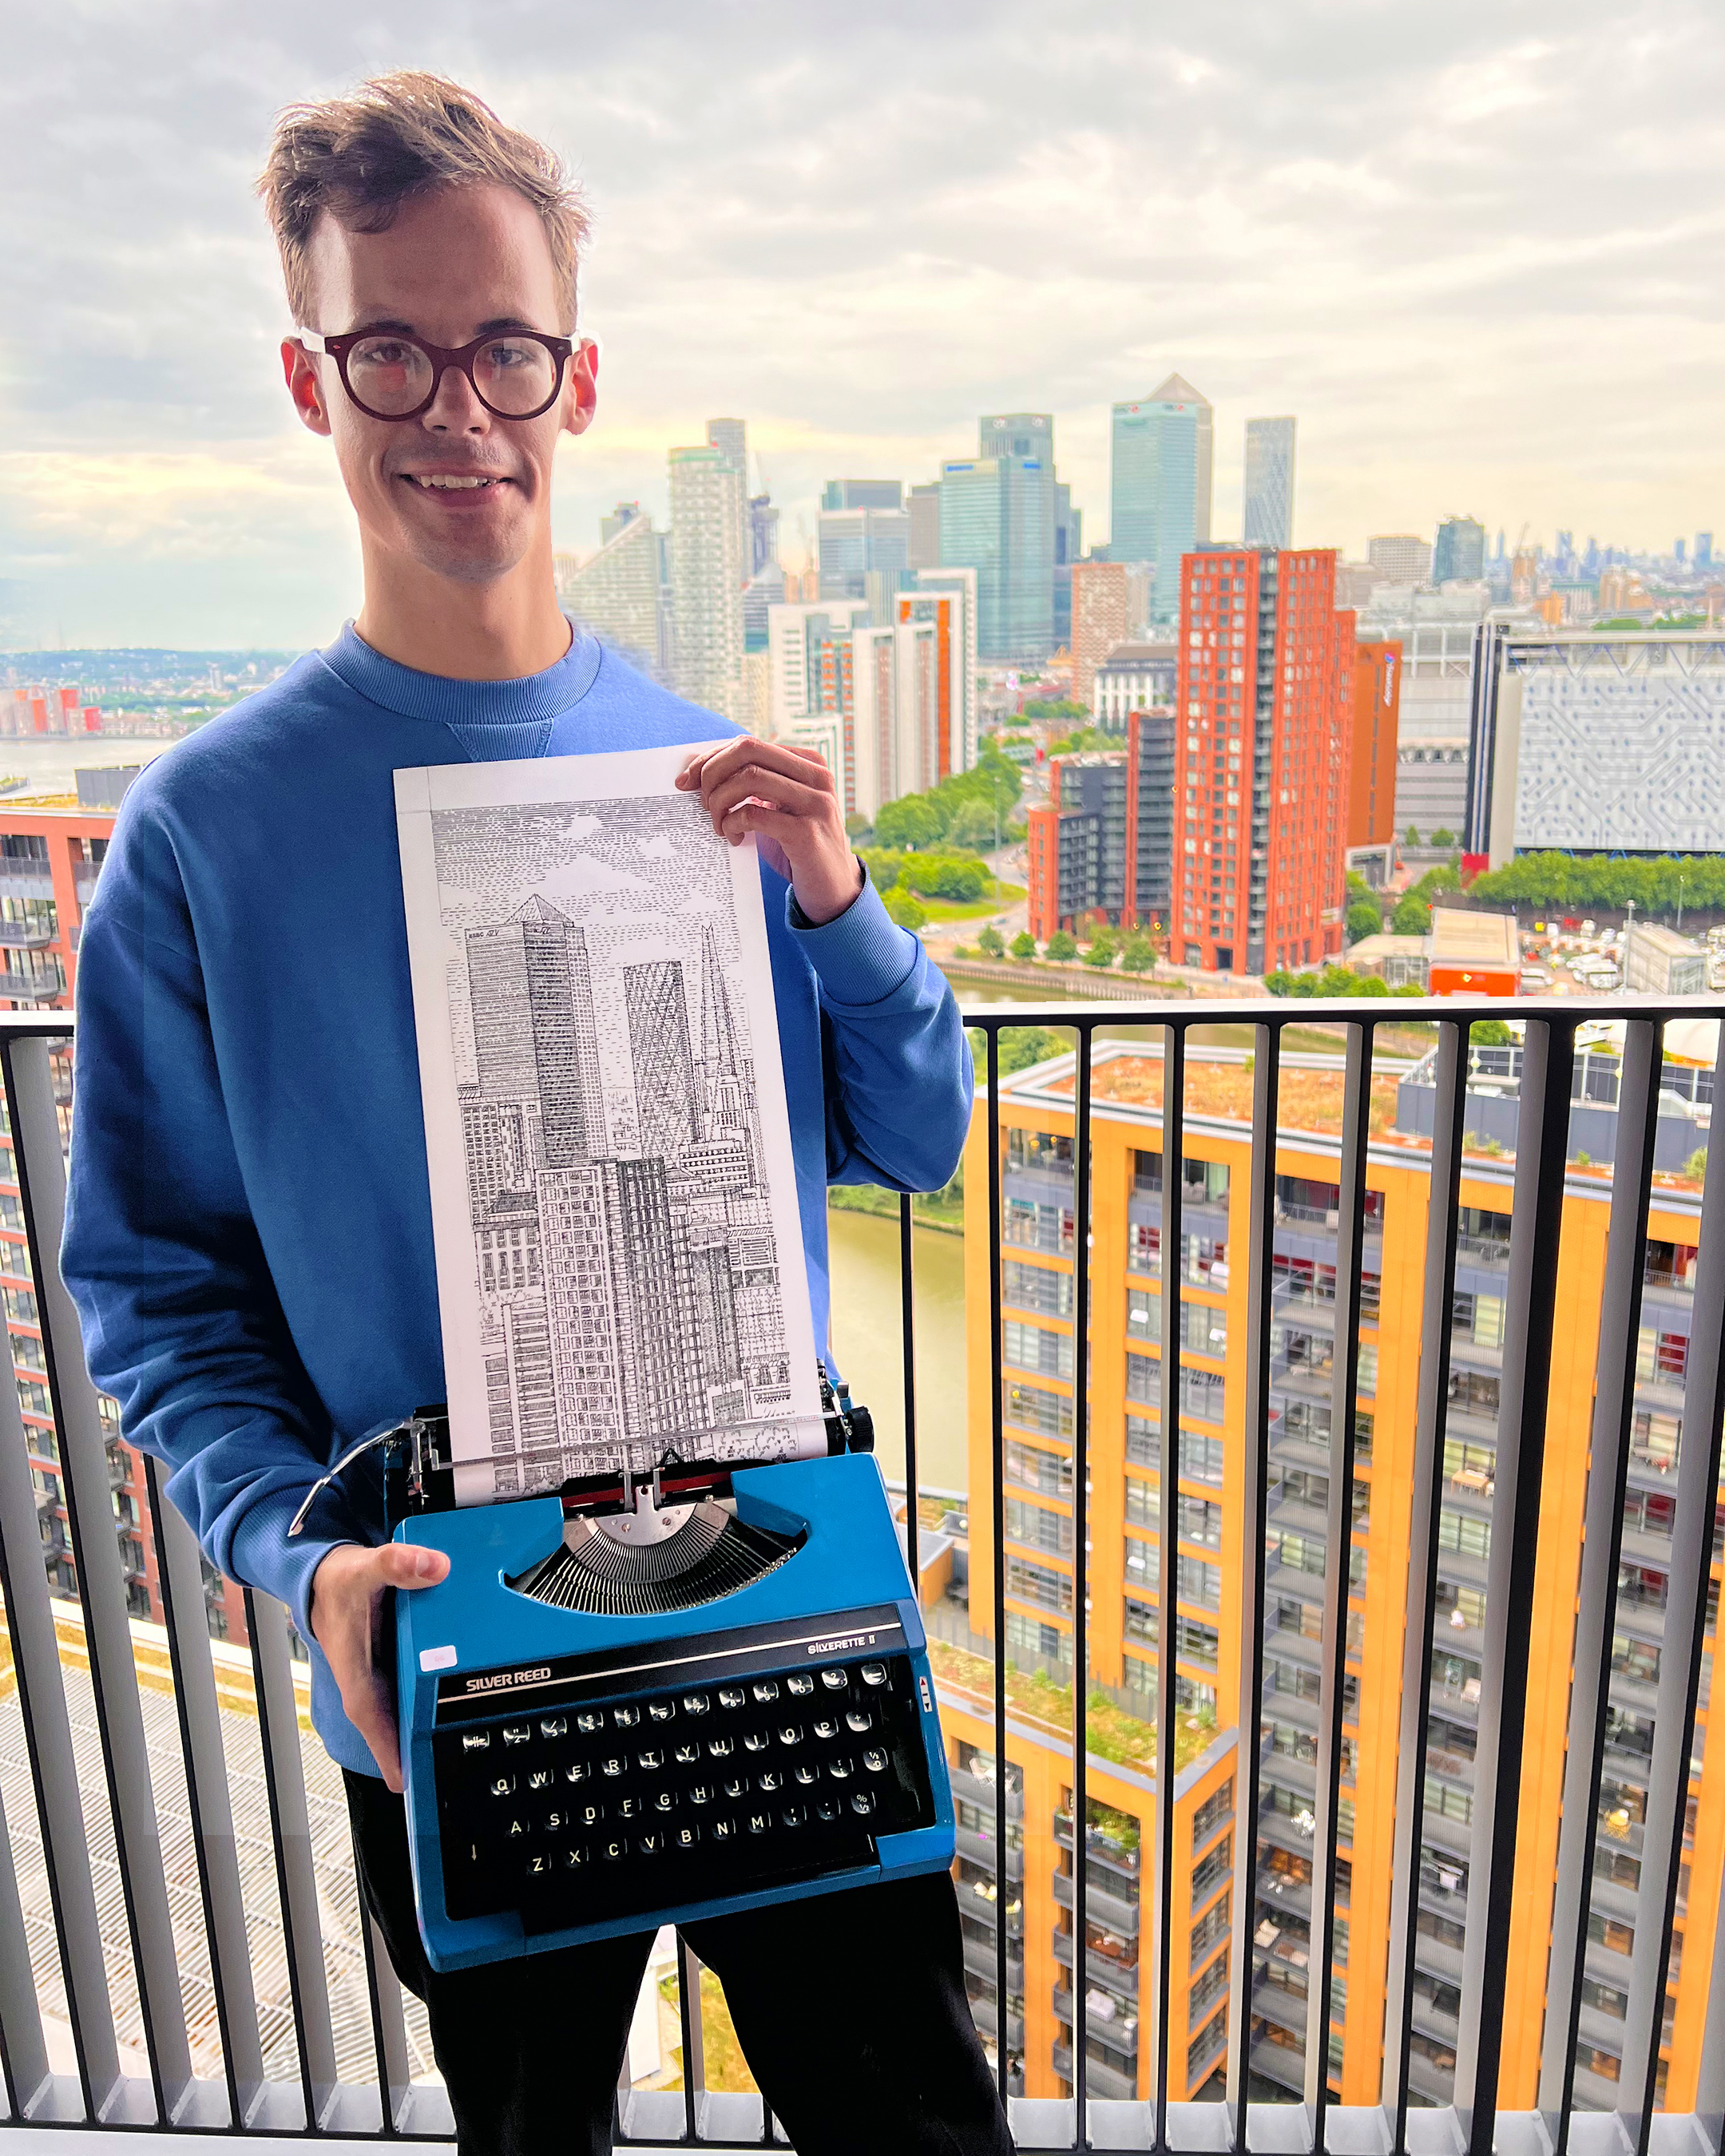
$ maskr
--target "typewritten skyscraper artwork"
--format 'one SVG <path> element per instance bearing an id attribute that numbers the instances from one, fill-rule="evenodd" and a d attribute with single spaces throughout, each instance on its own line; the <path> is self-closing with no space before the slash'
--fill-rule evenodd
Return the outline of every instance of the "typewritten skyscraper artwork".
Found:
<path id="1" fill-rule="evenodd" d="M 644 1471 L 680 1460 L 782 1459 L 825 1449 L 757 857 L 752 844 L 732 850 L 671 780 L 691 752 L 685 748 L 398 772 L 396 783 L 457 1498 L 472 1503 L 554 1487 L 570 1476 Z"/>

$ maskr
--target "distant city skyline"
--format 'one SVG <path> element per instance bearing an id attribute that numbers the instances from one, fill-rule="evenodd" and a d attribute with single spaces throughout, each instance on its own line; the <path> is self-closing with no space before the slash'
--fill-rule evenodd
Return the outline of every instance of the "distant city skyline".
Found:
<path id="1" fill-rule="evenodd" d="M 1261 40 L 1201 16 L 1139 28 L 1083 0 L 1061 20 L 1059 68 L 1045 68 L 1046 21 L 1016 1 L 905 23 L 892 16 L 824 19 L 814 36 L 771 8 L 726 23 L 691 7 L 586 23 L 578 51 L 544 0 L 530 0 L 508 40 L 481 40 L 448 1 L 229 27 L 167 0 L 144 20 L 26 13 L 10 49 L 8 387 L 0 611 L 29 619 L 24 641 L 287 647 L 325 641 L 358 599 L 357 551 L 329 450 L 293 422 L 274 352 L 289 318 L 262 213 L 249 192 L 275 107 L 400 64 L 447 68 L 572 159 L 593 198 L 582 324 L 603 346 L 597 422 L 561 454 L 556 543 L 583 552 L 619 498 L 666 521 L 668 449 L 699 442 L 712 413 L 747 417 L 753 460 L 783 512 L 782 551 L 793 558 L 833 475 L 926 481 L 972 448 L 979 412 L 1050 411 L 1089 542 L 1107 538 L 1108 408 L 1179 372 L 1214 405 L 1217 536 L 1233 537 L 1245 419 L 1266 412 L 1298 415 L 1301 467 L 1293 542 L 1361 555 L 1368 533 L 1434 528 L 1459 506 L 1495 531 L 1576 529 L 1643 548 L 1721 523 L 1725 473 L 1712 408 L 1722 331 L 1706 302 L 1717 239 L 1690 196 L 1709 158 L 1724 59 L 1698 0 L 1631 19 L 1599 0 L 1511 20 L 1484 0 L 1457 0 L 1439 47 L 1406 12 L 1344 16 L 1295 0 Z M 977 73 L 983 20 L 996 81 Z"/>

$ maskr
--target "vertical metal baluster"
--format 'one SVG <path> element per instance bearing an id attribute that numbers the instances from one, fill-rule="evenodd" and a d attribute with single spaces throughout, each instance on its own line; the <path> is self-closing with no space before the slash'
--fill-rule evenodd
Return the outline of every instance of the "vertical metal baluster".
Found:
<path id="1" fill-rule="evenodd" d="M 1361 1292 L 1373 1027 L 1368 1022 L 1348 1025 L 1341 1147 L 1327 1547 L 1322 1628 L 1322 1702 L 1319 1717 L 1315 1846 L 1320 1852 L 1312 1901 L 1304 2091 L 1315 2151 L 1324 2150 L 1329 2103 L 1328 2046 L 1332 2005 L 1336 1890 L 1351 1558 Z"/>
<path id="2" fill-rule="evenodd" d="M 704 2040 L 701 1994 L 701 1964 L 691 1946 L 678 1933 L 679 2010 L 683 2051 L 684 2140 L 692 2145 L 699 2140 L 699 2102 L 705 2092 Z"/>
<path id="3" fill-rule="evenodd" d="M 1083 2151 L 1091 2147 L 1087 2118 L 1087 2022 L 1085 1959 L 1087 1917 L 1086 1665 L 1088 1640 L 1086 1619 L 1088 1448 L 1089 1262 L 1091 1203 L 1091 1127 L 1093 1035 L 1090 1022 L 1081 1020 L 1076 1026 L 1074 1151 L 1073 1567 L 1073 1785 L 1074 1926 L 1073 2049 L 1074 2148 Z"/>
<path id="4" fill-rule="evenodd" d="M 106 1447 L 96 1393 L 85 1367 L 77 1312 L 59 1273 L 58 1257 L 65 1204 L 64 1168 L 46 1040 L 12 1041 L 5 1055 L 6 1086 L 50 1388 L 60 1440 L 68 1514 L 89 1646 L 90 1673 L 156 2113 L 163 2124 L 177 2120 L 193 2093 L 188 2043 L 126 1608 L 111 1523 Z"/>
<path id="5" fill-rule="evenodd" d="M 162 1493 L 157 1461 L 146 1454 L 145 1472 L 165 1615 L 190 1815 L 232 2126 L 236 2131 L 245 2124 L 263 2087 L 264 2071 L 224 1750 L 209 1645 L 200 1553 L 190 1527 Z"/>
<path id="6" fill-rule="evenodd" d="M 996 1883 L 997 2067 L 1002 2106 L 1009 2102 L 1010 2027 L 1007 1913 L 1009 1887 L 1006 1861 L 1008 1825 L 1007 1696 L 1004 1583 L 1004 1513 L 1002 1292 L 1003 1201 L 999 1021 L 984 1021 L 987 1040 L 988 1143 L 989 1183 L 989 1340 L 991 1427 L 991 1503 L 992 1592 L 995 1667 L 994 1728 L 996 1793 L 995 1880 Z"/>
<path id="7" fill-rule="evenodd" d="M 1459 1183 L 1462 1160 L 1469 1028 L 1466 1023 L 1443 1019 L 1438 1023 L 1437 1075 L 1430 1164 L 1399 1721 L 1382 2097 L 1394 2152 L 1407 2148 L 1408 2083 L 1435 1607 L 1439 1530 L 1450 1356 L 1450 1321 L 1459 1227 Z"/>
<path id="8" fill-rule="evenodd" d="M 1625 1029 L 1601 1314 L 1596 1390 L 1579 1577 L 1569 1720 L 1538 2098 L 1555 2156 L 1568 2150 L 1573 2105 L 1574 2066 L 1591 1902 L 1629 1450 L 1633 1413 L 1663 1031 L 1658 1022 L 1631 1020 Z"/>
<path id="9" fill-rule="evenodd" d="M 384 2138 L 395 2138 L 400 2130 L 397 2112 L 398 2102 L 405 2104 L 411 2081 L 403 2021 L 393 1972 L 382 1938 L 366 1904 L 363 1891 L 356 1877 L 356 1887 L 366 1971 L 370 2020 L 380 2102 L 381 2133 Z M 387 1994 L 379 1977 L 387 1971 L 391 1989 Z"/>
<path id="10" fill-rule="evenodd" d="M 1690 1348 L 1675 1496 L 1667 1614 L 1657 1689 L 1629 1999 L 1623 2039 L 1624 2127 L 1641 2156 L 1649 2149 L 1676 1902 L 1682 1863 L 1682 1846 L 1718 1497 L 1722 1422 L 1725 1411 L 1725 1168 L 1710 1157 L 1703 1193 Z M 1702 2078 L 1714 2094 L 1697 2102 L 1712 2108 L 1721 2082 L 1721 2061 L 1703 2051 Z M 1717 1996 L 1709 2001 L 1709 2023 L 1717 2027 Z"/>
<path id="11" fill-rule="evenodd" d="M 1456 2110 L 1472 2156 L 1491 2156 L 1497 2113 L 1513 1894 L 1537 1551 L 1574 1058 L 1574 1019 L 1529 1019 L 1520 1087 L 1511 1242 L 1472 1822 L 1468 1903 L 1455 2086 Z"/>
<path id="12" fill-rule="evenodd" d="M 1265 1548 L 1271 1349 L 1271 1292 L 1276 1168 L 1276 1117 L 1281 1020 L 1277 1018 L 1258 1026 L 1255 1045 L 1251 1188 L 1248 1257 L 1249 1296 L 1245 1368 L 1247 1406 L 1243 1463 L 1241 1645 L 1239 1780 L 1235 1831 L 1229 2058 L 1226 2100 L 1231 2112 L 1235 2148 L 1245 2151 L 1255 1962 L 1256 1837 L 1260 1799 L 1264 1654 Z"/>
<path id="13" fill-rule="evenodd" d="M 49 1896 L 76 2062 L 82 2118 L 94 2124 L 109 2114 L 121 2091 L 113 2018 L 71 1735 L 9 1339 L 0 1325 L 0 1578 Z M 0 2028 L 18 2107 L 50 2112 L 48 2058 L 21 1912 L 15 1952 L 0 1964 Z M 17 1902 L 9 1840 L 4 1846 L 8 1902 Z"/>
<path id="14" fill-rule="evenodd" d="M 918 1483 L 916 1383 L 913 1227 L 911 1195 L 901 1193 L 899 1203 L 899 1224 L 904 1441 L 906 1496 L 906 1544 L 907 1564 L 919 1610 L 921 1607 L 920 1540 L 917 1497 Z"/>
<path id="15" fill-rule="evenodd" d="M 1179 1458 L 1179 1358 L 1183 1189 L 1183 1100 L 1186 1041 L 1184 1024 L 1171 1021 L 1165 1029 L 1163 1049 L 1159 1248 L 1161 1284 L 1160 1418 L 1156 1732 L 1153 1970 L 1156 2031 L 1153 2146 L 1166 2148 L 1170 2070 L 1168 2030 L 1173 1959 L 1172 1922 L 1174 1853 L 1174 1644 L 1178 1624 L 1178 1487 Z"/>
<path id="16" fill-rule="evenodd" d="M 284 1608 L 272 1598 L 249 1588 L 244 1590 L 245 1618 L 250 1641 L 259 1731 L 307 2130 L 321 2129 L 337 2089 L 332 2030 L 302 1770 L 298 1753 L 298 1728 Z"/>

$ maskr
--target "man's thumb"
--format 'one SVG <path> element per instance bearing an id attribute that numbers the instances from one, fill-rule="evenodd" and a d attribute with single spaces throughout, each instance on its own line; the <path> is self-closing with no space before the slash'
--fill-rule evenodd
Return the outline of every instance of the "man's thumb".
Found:
<path id="1" fill-rule="evenodd" d="M 446 1554 L 423 1546 L 393 1542 L 380 1552 L 385 1582 L 398 1588 L 415 1589 L 439 1584 L 449 1573 L 449 1561 Z"/>

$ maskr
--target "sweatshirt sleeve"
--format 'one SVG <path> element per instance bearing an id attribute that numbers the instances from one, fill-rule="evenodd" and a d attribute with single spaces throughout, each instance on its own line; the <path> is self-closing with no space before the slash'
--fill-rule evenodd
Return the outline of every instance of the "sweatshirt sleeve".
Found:
<path id="1" fill-rule="evenodd" d="M 323 1493 L 300 1537 L 288 1541 L 287 1524 L 331 1456 L 336 1436 L 293 1347 L 248 1204 L 227 1116 L 191 924 L 167 839 L 132 826 L 110 850 L 79 950 L 74 1120 L 61 1270 L 80 1312 L 87 1360 L 95 1383 L 117 1400 L 125 1438 L 167 1465 L 167 1494 L 193 1527 L 208 1559 L 229 1578 L 279 1596 L 308 1639 L 311 1580 L 320 1560 L 337 1543 L 370 1541 L 336 1489 Z"/>
<path id="2" fill-rule="evenodd" d="M 941 1188 L 957 1170 L 968 1127 L 974 1092 L 972 1056 L 952 991 L 916 937 L 891 921 L 866 871 L 863 890 L 844 914 L 821 927 L 809 926 L 787 887 L 786 918 L 793 937 L 819 980 L 825 1048 L 829 1180 L 836 1183 L 873 1183 L 912 1192 Z"/>

